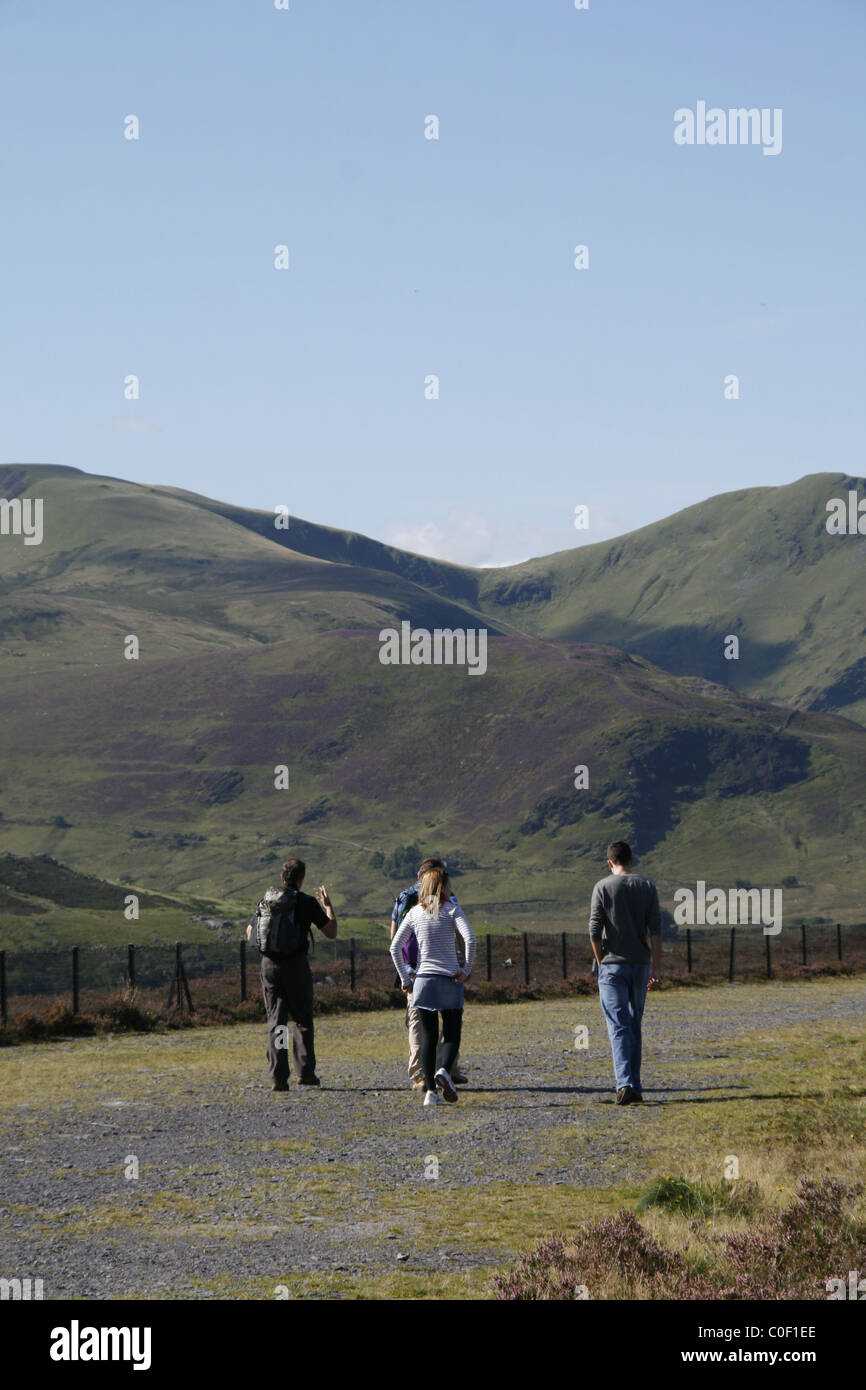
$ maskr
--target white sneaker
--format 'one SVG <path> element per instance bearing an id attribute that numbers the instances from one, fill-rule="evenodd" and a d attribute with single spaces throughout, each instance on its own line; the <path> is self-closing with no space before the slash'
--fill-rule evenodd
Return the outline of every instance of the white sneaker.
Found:
<path id="1" fill-rule="evenodd" d="M 439 1095 L 437 1091 L 427 1091 L 425 1094 L 425 1098 L 423 1103 L 424 1107 L 428 1107 L 439 1106 L 443 1104 L 443 1100 Z"/>
<path id="2" fill-rule="evenodd" d="M 455 1088 L 450 1075 L 444 1068 L 439 1068 L 435 1074 L 434 1080 L 438 1088 L 442 1090 L 445 1102 L 456 1102 L 459 1097 L 458 1093 Z"/>

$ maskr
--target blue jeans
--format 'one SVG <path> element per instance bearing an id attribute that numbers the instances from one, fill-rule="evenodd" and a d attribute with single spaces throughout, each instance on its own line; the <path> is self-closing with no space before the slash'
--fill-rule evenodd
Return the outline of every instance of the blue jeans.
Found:
<path id="1" fill-rule="evenodd" d="M 629 1085 L 638 1095 L 642 1094 L 640 1074 L 642 1051 L 641 1025 L 650 974 L 650 966 L 631 963 L 610 963 L 601 965 L 598 970 L 599 996 L 606 1022 L 612 1051 L 617 1090 Z"/>

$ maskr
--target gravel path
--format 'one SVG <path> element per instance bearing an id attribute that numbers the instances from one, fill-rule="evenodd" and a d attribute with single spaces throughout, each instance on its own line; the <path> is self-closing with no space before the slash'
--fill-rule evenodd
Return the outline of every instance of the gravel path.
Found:
<path id="1" fill-rule="evenodd" d="M 847 1032 L 863 1031 L 866 981 L 670 991 L 651 998 L 645 1029 L 645 1107 L 615 1108 L 606 1039 L 596 999 L 467 1008 L 464 1057 L 470 1080 L 458 1105 L 426 1112 L 405 1082 L 405 1031 L 400 1013 L 321 1019 L 317 1039 L 322 1090 L 293 1087 L 285 1096 L 270 1092 L 262 1064 L 264 1029 L 252 1026 L 30 1046 L 0 1052 L 0 1069 L 11 1085 L 0 1123 L 0 1277 L 43 1277 L 46 1298 L 272 1296 L 279 1279 L 319 1274 L 377 1275 L 401 1262 L 416 1270 L 467 1270 L 500 1264 L 514 1256 L 506 1241 L 472 1243 L 470 1217 L 481 1195 L 561 1185 L 583 1189 L 646 1181 L 645 1149 L 665 1114 L 694 1103 L 695 1125 L 706 1115 L 705 1101 L 775 1093 L 761 1082 L 760 1055 L 784 1048 L 784 1028 L 831 1021 Z M 418 1223 L 434 1185 L 444 1213 L 455 1202 L 465 1219 L 458 1239 L 450 1238 L 448 1221 Z M 744 1071 L 742 1051 L 729 1051 L 745 1032 L 756 1038 L 754 1071 Z M 574 1027 L 589 1027 L 589 1049 L 575 1050 Z M 439 1164 L 435 1184 L 429 1176 L 431 1158 Z M 126 1177 L 134 1155 L 139 1176 Z"/>

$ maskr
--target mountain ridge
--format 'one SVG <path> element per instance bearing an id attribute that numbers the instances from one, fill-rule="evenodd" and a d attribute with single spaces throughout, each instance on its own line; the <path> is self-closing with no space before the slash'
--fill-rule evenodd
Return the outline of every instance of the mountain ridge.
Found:
<path id="1" fill-rule="evenodd" d="M 0 470 L 0 482 L 46 494 L 45 546 L 0 545 L 0 713 L 6 747 L 0 797 L 6 848 L 21 856 L 47 852 L 85 873 L 233 905 L 256 865 L 264 876 L 282 853 L 309 845 L 317 879 L 335 877 L 338 906 L 362 915 L 384 911 L 391 887 L 373 861 L 407 844 L 463 854 L 477 864 L 461 880 L 461 895 L 483 915 L 495 904 L 526 925 L 527 902 L 538 903 L 538 922 L 565 926 L 601 871 L 600 848 L 615 834 L 630 836 L 664 893 L 680 882 L 792 879 L 795 909 L 854 913 L 861 872 L 839 842 L 863 834 L 866 729 L 837 710 L 797 711 L 770 692 L 762 699 L 702 670 L 679 675 L 625 645 L 519 629 L 520 606 L 495 597 L 496 584 L 524 580 L 527 567 L 471 573 L 483 607 L 475 608 L 466 569 L 430 561 L 429 588 L 408 576 L 418 557 L 405 557 L 404 574 L 374 566 L 404 564 L 398 551 L 294 519 L 275 544 L 272 516 L 152 487 L 57 468 Z M 407 618 L 417 626 L 488 626 L 489 671 L 473 680 L 463 668 L 384 667 L 379 660 L 379 631 Z M 559 554 L 565 575 L 539 573 L 554 593 L 546 623 L 557 630 L 572 624 L 573 566 L 632 583 L 629 537 Z M 763 502 L 736 503 L 735 524 L 748 532 L 737 584 L 764 545 L 766 490 Z M 699 553 L 724 510 L 709 506 L 696 538 L 685 535 L 684 585 L 703 579 Z M 837 560 L 816 533 L 803 541 L 803 565 Z M 644 566 L 662 555 L 652 525 L 637 532 Z M 798 506 L 814 520 L 824 474 L 801 490 Z M 607 638 L 615 618 L 588 609 L 579 620 Z M 292 543 L 331 550 L 333 560 L 292 549 Z M 290 773 L 285 795 L 275 789 L 275 769 Z M 137 660 L 123 655 L 130 635 L 140 644 Z M 589 768 L 589 788 L 578 790 L 574 773 Z"/>

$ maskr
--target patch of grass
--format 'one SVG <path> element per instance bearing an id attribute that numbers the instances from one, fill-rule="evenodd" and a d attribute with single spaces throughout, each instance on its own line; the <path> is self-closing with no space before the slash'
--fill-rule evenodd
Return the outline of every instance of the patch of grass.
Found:
<path id="1" fill-rule="evenodd" d="M 467 1189 L 430 1181 L 401 1193 L 385 1193 L 377 1200 L 392 1219 L 399 1214 L 404 1218 L 414 1249 L 431 1251 L 446 1241 L 449 1246 L 459 1245 L 464 1250 L 499 1252 L 520 1250 L 552 1229 L 574 1231 L 594 1213 L 615 1211 L 624 1201 L 635 1200 L 635 1186 L 630 1184 L 601 1188 L 585 1188 L 573 1184 L 545 1185 L 500 1181 Z M 443 1207 L 448 1216 L 443 1223 Z"/>
<path id="2" fill-rule="evenodd" d="M 110 1241 L 114 1233 L 118 1242 L 127 1239 L 130 1228 L 146 1233 L 157 1226 L 175 1226 L 180 1220 L 198 1214 L 199 1200 L 184 1193 L 165 1190 L 142 1193 L 134 1183 L 128 1183 L 125 1192 L 117 1196 L 68 1207 L 52 1213 L 49 1221 L 32 1208 L 20 1208 L 21 1215 L 30 1218 L 31 1230 L 39 1230 L 46 1234 L 61 1235 L 72 1240 L 85 1238 L 95 1233 Z"/>
<path id="3" fill-rule="evenodd" d="M 720 1215 L 750 1215 L 755 1209 L 759 1200 L 758 1186 L 754 1183 L 729 1185 L 723 1182 L 711 1183 L 679 1177 L 666 1176 L 653 1179 L 641 1194 L 635 1209 L 637 1215 L 642 1215 L 652 1207 L 659 1207 L 683 1216 L 696 1217 L 712 1222 Z"/>
<path id="4" fill-rule="evenodd" d="M 252 1300 L 368 1300 L 461 1300 L 490 1298 L 488 1287 L 494 1268 L 485 1266 L 466 1271 L 442 1271 L 420 1270 L 413 1266 L 410 1260 L 392 1269 L 373 1268 L 310 1272 L 278 1271 L 273 1277 L 237 1278 L 229 1274 L 191 1281 L 180 1288 L 164 1294 L 165 1298 L 202 1298 Z"/>

